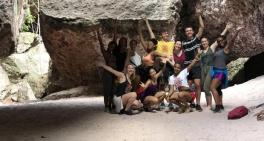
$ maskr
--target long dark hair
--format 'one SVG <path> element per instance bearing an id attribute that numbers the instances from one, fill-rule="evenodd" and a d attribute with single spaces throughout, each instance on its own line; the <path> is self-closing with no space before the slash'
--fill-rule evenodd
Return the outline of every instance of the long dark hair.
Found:
<path id="1" fill-rule="evenodd" d="M 123 37 L 122 36 L 119 40 L 118 44 L 118 48 L 119 52 L 121 49 L 121 45 L 122 41 L 125 41 L 127 45 L 127 38 Z"/>
<path id="2" fill-rule="evenodd" d="M 110 41 L 108 44 L 107 52 L 109 52 L 113 51 L 114 53 L 114 51 L 117 47 L 117 43 L 114 41 Z M 113 45 L 114 47 L 111 51 L 110 49 Z"/>
<path id="3" fill-rule="evenodd" d="M 217 37 L 218 47 L 217 46 L 218 50 L 220 48 L 224 48 L 225 47 L 227 43 L 226 36 L 222 35 L 221 35 Z M 224 46 L 221 46 L 219 42 L 219 38 L 222 38 L 224 42 Z"/>

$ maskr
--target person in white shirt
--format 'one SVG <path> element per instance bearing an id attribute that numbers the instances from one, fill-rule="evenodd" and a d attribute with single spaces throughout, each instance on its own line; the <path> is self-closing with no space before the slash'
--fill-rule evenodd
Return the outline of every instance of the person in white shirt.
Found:
<path id="1" fill-rule="evenodd" d="M 131 40 L 129 46 L 130 44 L 131 54 L 130 59 L 130 63 L 131 63 L 136 66 L 136 67 L 141 65 L 141 56 L 136 52 L 136 48 L 138 44 L 136 40 Z"/>
<path id="2" fill-rule="evenodd" d="M 187 77 L 189 74 L 189 72 L 194 65 L 199 61 L 199 55 L 200 57 L 199 53 L 192 62 L 191 64 L 187 66 L 188 67 L 182 70 L 182 67 L 180 63 L 175 63 L 174 66 L 174 73 L 173 75 L 169 77 L 169 93 L 167 96 L 166 100 L 171 103 L 173 103 L 179 106 L 180 107 L 179 112 L 179 113 L 190 112 L 191 110 L 188 104 L 192 99 L 192 95 L 191 95 Z"/>

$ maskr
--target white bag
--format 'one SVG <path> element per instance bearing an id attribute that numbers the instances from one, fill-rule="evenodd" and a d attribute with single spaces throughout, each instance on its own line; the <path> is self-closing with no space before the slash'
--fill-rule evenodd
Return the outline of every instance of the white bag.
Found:
<path id="1" fill-rule="evenodd" d="M 121 113 L 119 112 L 123 109 L 123 105 L 121 96 L 118 97 L 114 95 L 113 100 L 114 106 L 115 104 L 115 109 L 116 113 Z"/>

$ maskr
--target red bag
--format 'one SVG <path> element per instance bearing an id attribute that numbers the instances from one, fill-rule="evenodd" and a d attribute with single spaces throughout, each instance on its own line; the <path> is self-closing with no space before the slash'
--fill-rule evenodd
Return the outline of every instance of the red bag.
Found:
<path id="1" fill-rule="evenodd" d="M 247 115 L 248 113 L 248 109 L 244 106 L 240 106 L 238 107 L 237 107 L 228 113 L 228 119 L 238 119 Z"/>

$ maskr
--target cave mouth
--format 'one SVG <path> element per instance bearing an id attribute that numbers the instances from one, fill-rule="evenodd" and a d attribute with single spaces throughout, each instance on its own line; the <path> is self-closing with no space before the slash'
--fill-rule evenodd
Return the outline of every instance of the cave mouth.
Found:
<path id="1" fill-rule="evenodd" d="M 264 52 L 261 53 L 252 57 L 250 57 L 250 59 L 246 62 L 244 66 L 245 74 L 245 81 L 247 81 L 251 79 L 255 78 L 259 76 L 264 75 Z"/>
<path id="2" fill-rule="evenodd" d="M 260 76 L 264 75 L 264 61 L 263 63 L 264 56 L 264 52 L 259 54 L 258 54 L 254 56 L 250 57 L 249 58 L 244 64 L 239 64 L 244 66 L 238 66 L 242 68 L 238 70 L 238 71 L 229 82 L 229 86 L 233 86 L 234 85 L 243 83 Z M 236 67 L 235 69 L 237 69 Z"/>

